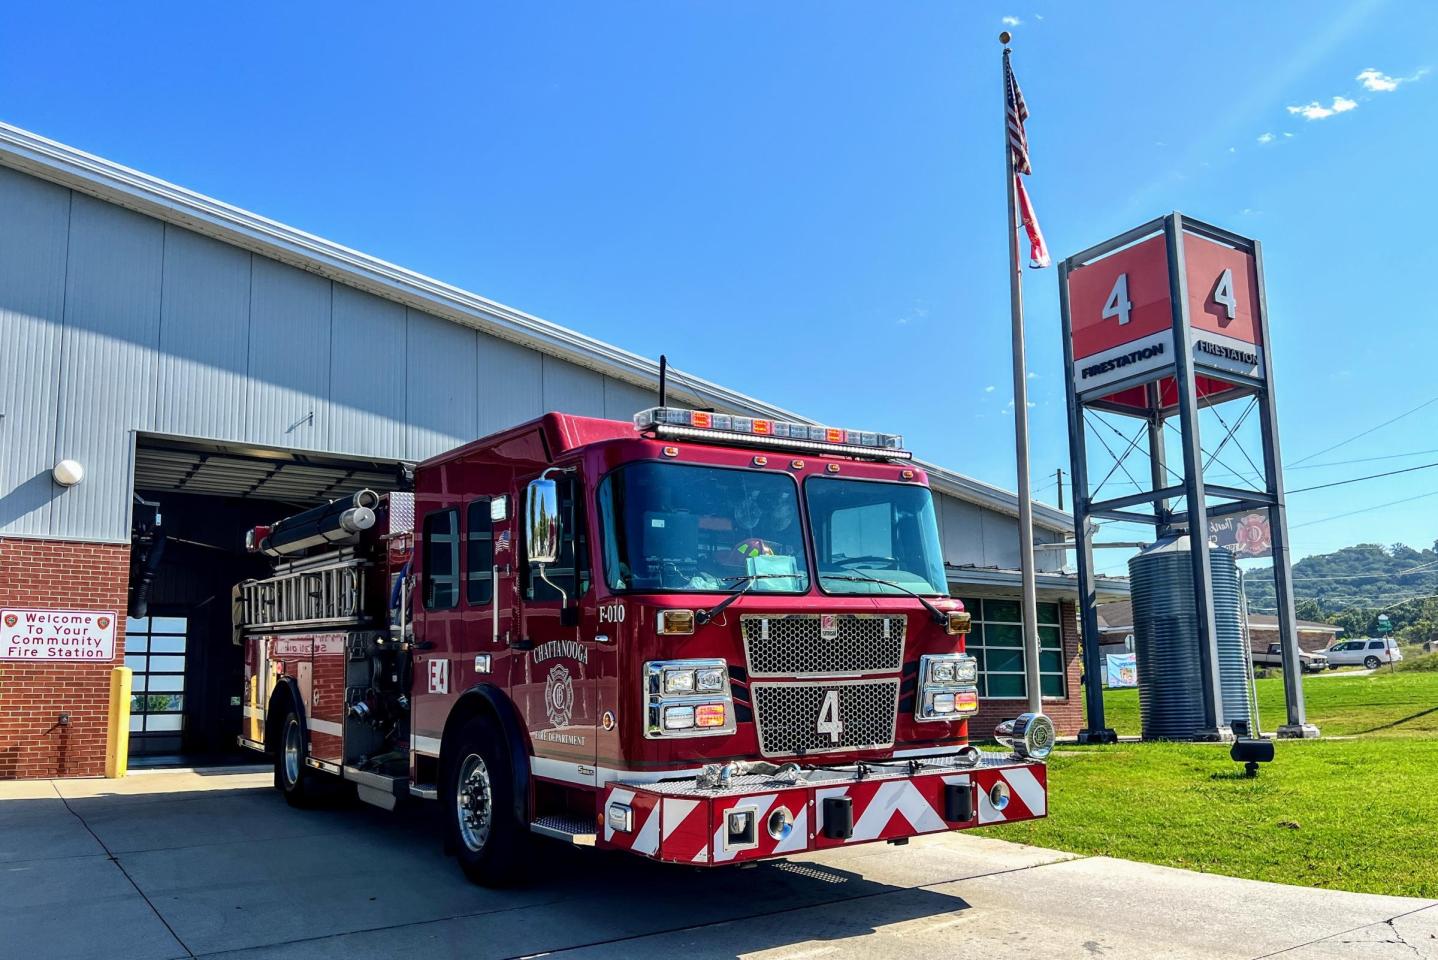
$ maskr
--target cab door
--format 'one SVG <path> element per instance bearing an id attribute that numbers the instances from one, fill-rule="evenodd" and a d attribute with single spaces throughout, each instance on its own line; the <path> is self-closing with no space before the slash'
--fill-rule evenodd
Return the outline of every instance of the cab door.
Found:
<path id="1" fill-rule="evenodd" d="M 560 521 L 559 552 L 556 562 L 541 569 L 530 561 L 527 523 L 517 524 L 524 539 L 516 579 L 520 611 L 510 659 L 511 698 L 522 715 L 533 742 L 536 775 L 574 783 L 593 783 L 600 709 L 599 667 L 604 658 L 596 655 L 600 642 L 596 640 L 596 617 L 588 547 L 587 517 L 583 481 L 573 473 L 555 477 Z M 525 487 L 520 485 L 520 500 L 523 504 Z"/>

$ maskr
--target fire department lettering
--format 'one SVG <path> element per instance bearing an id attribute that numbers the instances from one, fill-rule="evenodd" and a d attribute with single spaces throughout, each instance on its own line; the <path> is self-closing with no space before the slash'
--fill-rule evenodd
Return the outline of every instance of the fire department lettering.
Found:
<path id="1" fill-rule="evenodd" d="M 839 744 L 843 729 L 843 724 L 840 719 L 839 704 L 839 691 L 835 688 L 827 692 L 821 705 L 816 726 L 817 733 L 821 735 L 827 735 L 834 744 Z"/>

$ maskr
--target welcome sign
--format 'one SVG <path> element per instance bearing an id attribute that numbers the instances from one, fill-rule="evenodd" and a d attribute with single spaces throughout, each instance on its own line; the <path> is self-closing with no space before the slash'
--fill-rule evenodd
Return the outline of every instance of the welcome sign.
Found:
<path id="1" fill-rule="evenodd" d="M 0 660 L 53 663 L 110 661 L 114 656 L 117 615 L 112 611 L 35 609 L 30 608 L 0 608 Z"/>

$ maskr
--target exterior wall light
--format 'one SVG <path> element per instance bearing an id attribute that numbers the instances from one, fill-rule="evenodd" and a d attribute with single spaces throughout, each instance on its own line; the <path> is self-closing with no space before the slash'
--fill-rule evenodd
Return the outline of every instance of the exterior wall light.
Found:
<path id="1" fill-rule="evenodd" d="M 71 487 L 77 485 L 83 480 L 85 473 L 83 466 L 78 461 L 71 459 L 65 459 L 56 464 L 51 472 L 55 482 L 62 487 Z"/>

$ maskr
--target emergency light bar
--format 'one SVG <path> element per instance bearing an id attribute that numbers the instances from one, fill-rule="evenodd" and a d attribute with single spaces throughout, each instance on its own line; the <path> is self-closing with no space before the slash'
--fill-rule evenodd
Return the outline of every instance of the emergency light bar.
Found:
<path id="1" fill-rule="evenodd" d="M 654 430 L 657 436 L 709 441 L 727 441 L 738 444 L 886 459 L 912 459 L 912 454 L 903 448 L 902 435 L 843 429 L 788 421 L 748 417 L 666 407 L 655 407 L 636 413 L 633 421 L 639 430 Z"/>

